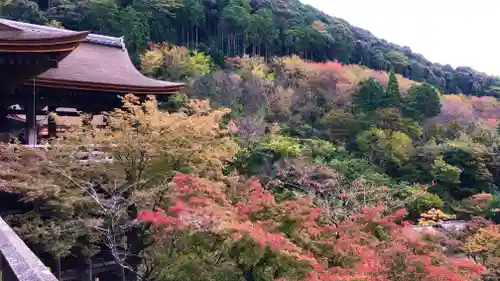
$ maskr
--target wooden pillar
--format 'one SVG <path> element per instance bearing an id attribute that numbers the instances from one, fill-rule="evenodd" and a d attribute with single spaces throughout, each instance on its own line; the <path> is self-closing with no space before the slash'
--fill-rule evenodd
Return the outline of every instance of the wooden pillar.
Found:
<path id="1" fill-rule="evenodd" d="M 56 113 L 56 107 L 54 106 L 49 106 L 48 109 L 48 130 L 49 138 L 56 138 L 57 136 L 57 125 L 54 114 Z"/>
<path id="2" fill-rule="evenodd" d="M 24 106 L 25 110 L 26 119 L 25 128 L 25 134 L 26 144 L 30 145 L 31 146 L 35 146 L 37 143 L 38 132 L 37 131 L 36 116 L 36 112 L 35 107 L 32 101 L 27 101 Z"/>
<path id="3" fill-rule="evenodd" d="M 0 103 L 0 143 L 3 142 L 9 142 L 10 140 L 10 135 L 7 116 L 8 114 L 8 110 L 7 105 Z"/>

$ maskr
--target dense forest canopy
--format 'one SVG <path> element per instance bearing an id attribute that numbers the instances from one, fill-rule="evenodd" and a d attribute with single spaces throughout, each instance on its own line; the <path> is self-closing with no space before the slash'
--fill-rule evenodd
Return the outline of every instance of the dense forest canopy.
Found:
<path id="1" fill-rule="evenodd" d="M 34 1 L 26 0 L 1 0 L 1 17 L 41 24 L 57 24 L 69 29 L 86 30 L 107 35 L 125 36 L 129 49 L 137 62 L 137 55 L 147 47 L 149 42 L 167 42 L 199 50 L 211 55 L 217 62 L 222 63 L 224 56 L 232 56 L 248 54 L 267 57 L 274 56 L 285 56 L 295 54 L 309 60 L 317 61 L 334 60 L 347 64 L 360 64 L 375 69 L 388 71 L 392 69 L 412 80 L 430 83 L 445 93 L 461 93 L 469 95 L 489 95 L 496 96 L 500 94 L 500 78 L 481 73 L 469 67 L 459 67 L 455 69 L 449 65 L 442 65 L 428 61 L 425 57 L 412 51 L 410 47 L 396 45 L 376 37 L 368 31 L 351 25 L 344 20 L 326 14 L 309 5 L 305 5 L 298 0 L 80 0 L 54 0 L 48 9 L 42 11 Z"/>

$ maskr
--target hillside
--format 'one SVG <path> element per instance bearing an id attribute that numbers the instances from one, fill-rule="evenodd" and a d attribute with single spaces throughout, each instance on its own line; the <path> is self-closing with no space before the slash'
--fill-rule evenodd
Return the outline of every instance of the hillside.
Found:
<path id="1" fill-rule="evenodd" d="M 0 146 L 0 183 L 5 186 L 0 195 L 14 198 L 0 213 L 27 243 L 68 267 L 68 260 L 77 258 L 79 268 L 109 252 L 121 267 L 120 280 L 186 281 L 402 281 L 497 281 L 500 275 L 500 199 L 497 192 L 500 181 L 500 136 L 496 120 L 480 120 L 498 111 L 498 101 L 491 97 L 469 97 L 457 95 L 441 95 L 428 83 L 417 83 L 397 75 L 360 66 L 306 61 L 296 56 L 276 57 L 266 60 L 261 57 L 227 57 L 224 69 L 214 67 L 211 57 L 177 46 L 162 44 L 152 46 L 140 59 L 144 73 L 157 78 L 186 81 L 186 95 L 172 95 L 168 102 L 159 104 L 153 98 L 143 101 L 127 94 L 122 108 L 107 114 L 107 124 L 101 128 L 83 122 L 64 137 L 50 140 L 52 149 L 34 151 L 28 147 L 14 145 Z M 80 161 L 75 156 L 76 146 L 82 152 L 102 148 L 112 161 Z M 452 116 L 468 112 L 461 121 Z M 452 226 L 462 227 L 456 231 L 449 231 Z M 449 117 L 455 122 L 440 122 Z"/>
<path id="2" fill-rule="evenodd" d="M 51 149 L 38 150 L 17 144 L 0 145 L 0 214 L 57 276 L 69 269 L 84 277 L 91 261 L 100 263 L 107 257 L 118 265 L 116 277 L 90 276 L 91 280 L 166 281 L 500 281 L 500 103 L 495 97 L 441 93 L 422 78 L 415 77 L 415 63 L 423 65 L 423 73 L 440 72 L 423 58 L 378 39 L 365 32 L 294 1 L 246 2 L 242 0 L 213 1 L 185 0 L 182 7 L 173 7 L 173 0 L 58 0 L 48 11 L 41 11 L 31 2 L 23 0 L 3 1 L 1 13 L 12 18 L 114 35 L 126 34 L 128 49 L 144 75 L 163 80 L 185 82 L 185 90 L 162 100 L 125 95 L 122 107 L 107 113 L 103 126 L 95 126 L 90 122 L 75 122 L 66 135 L 48 140 Z M 485 89 L 496 83 L 493 77 L 450 69 L 441 90 L 458 93 L 457 85 Z M 111 161 L 82 161 L 78 155 L 94 153 L 97 148 Z M 393 68 L 415 80 L 387 70 Z"/>
<path id="3" fill-rule="evenodd" d="M 54 0 L 47 11 L 41 11 L 36 4 L 28 0 L 1 0 L 1 15 L 8 18 L 39 23 L 61 24 L 66 28 L 80 30 L 90 30 L 94 32 L 118 36 L 125 35 L 129 49 L 134 53 L 135 57 L 147 47 L 149 41 L 166 42 L 198 49 L 211 55 L 217 62 L 222 63 L 224 56 L 234 56 L 246 53 L 269 57 L 296 54 L 306 59 L 317 61 L 336 60 L 348 64 L 359 64 L 380 70 L 393 70 L 412 80 L 429 82 L 445 93 L 463 93 L 469 95 L 488 95 L 497 96 L 500 92 L 500 78 L 490 76 L 467 67 L 459 67 L 454 70 L 451 66 L 432 63 L 421 55 L 413 52 L 410 47 L 399 46 L 373 36 L 369 31 L 358 28 L 339 18 L 335 18 L 297 0 L 120 0 L 111 1 L 95 0 Z"/>

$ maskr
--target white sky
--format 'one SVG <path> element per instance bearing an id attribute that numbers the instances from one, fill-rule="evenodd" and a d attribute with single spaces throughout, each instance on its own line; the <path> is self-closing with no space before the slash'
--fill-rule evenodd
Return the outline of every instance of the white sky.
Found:
<path id="1" fill-rule="evenodd" d="M 300 0 L 304 3 L 309 4 L 328 14 L 348 21 L 353 25 L 370 31 L 377 37 L 385 39 L 390 42 L 404 46 L 408 46 L 415 52 L 420 53 L 432 62 L 456 66 L 469 66 L 479 71 L 494 75 L 500 75 L 500 34 L 498 30 L 500 23 L 500 0 L 494 0 L 336 0 Z"/>

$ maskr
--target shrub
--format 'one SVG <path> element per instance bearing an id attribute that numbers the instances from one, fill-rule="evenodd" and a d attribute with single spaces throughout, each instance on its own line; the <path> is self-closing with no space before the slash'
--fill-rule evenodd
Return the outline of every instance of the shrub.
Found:
<path id="1" fill-rule="evenodd" d="M 432 226 L 441 224 L 443 221 L 452 220 L 456 218 L 454 215 L 449 215 L 438 209 L 432 208 L 432 209 L 428 211 L 425 213 L 421 214 L 421 217 L 418 223 L 421 226 Z"/>
<path id="2" fill-rule="evenodd" d="M 444 207 L 444 203 L 442 199 L 438 195 L 431 193 L 427 191 L 425 186 L 419 185 L 415 185 L 409 189 L 409 195 L 412 195 L 413 199 L 408 202 L 406 206 L 407 209 L 411 218 L 415 218 L 421 214 L 428 211 L 432 209 L 441 209 Z"/>

